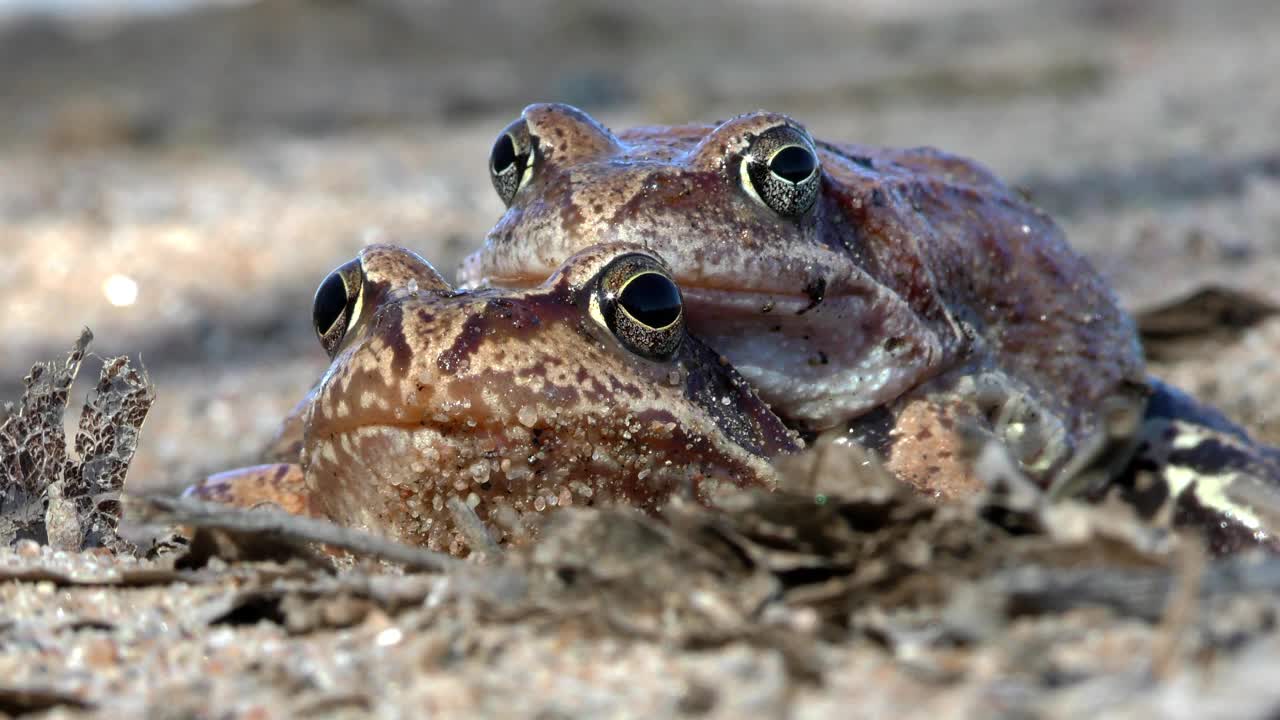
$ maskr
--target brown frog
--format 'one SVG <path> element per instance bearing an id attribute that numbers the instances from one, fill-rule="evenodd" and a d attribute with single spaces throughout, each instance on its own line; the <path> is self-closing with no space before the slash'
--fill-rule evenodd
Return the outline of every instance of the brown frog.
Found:
<path id="1" fill-rule="evenodd" d="M 292 512 L 315 515 L 408 542 L 462 554 L 466 537 L 458 528 L 449 502 L 466 502 L 494 533 L 513 538 L 528 534 L 531 518 L 554 506 L 620 502 L 652 510 L 677 493 L 709 504 L 722 487 L 772 487 L 776 475 L 767 458 L 799 450 L 800 443 L 734 370 L 686 331 L 683 298 L 666 264 L 638 246 L 604 245 L 578 252 L 532 289 L 456 292 L 423 258 L 395 246 L 373 245 L 329 275 L 315 294 L 314 327 L 333 364 L 286 424 L 284 447 L 292 447 L 291 461 L 216 474 L 191 490 L 196 496 L 247 506 L 270 501 Z"/>
<path id="2" fill-rule="evenodd" d="M 850 427 L 884 455 L 891 470 L 925 491 L 952 497 L 975 489 L 959 456 L 959 426 L 974 421 L 1022 448 L 1019 459 L 1031 473 L 1046 478 L 1099 423 L 1097 407 L 1112 393 L 1143 393 L 1143 358 L 1133 323 L 1100 276 L 1066 242 L 1061 229 L 977 163 L 929 148 L 893 149 L 816 141 L 799 123 L 777 113 L 753 112 L 716 125 L 644 127 L 612 133 L 583 112 L 562 104 L 533 105 L 499 135 L 490 156 L 490 177 L 508 209 L 460 272 L 467 286 L 529 287 L 567 257 L 598 242 L 641 244 L 667 260 L 683 290 L 690 331 L 724 354 L 788 423 L 806 430 Z"/>
<path id="3" fill-rule="evenodd" d="M 975 162 L 927 148 L 893 149 L 816 141 L 800 124 L 783 115 L 757 111 L 714 125 L 641 127 L 613 134 L 577 108 L 553 104 L 531 106 L 499 135 L 488 163 L 493 184 L 508 209 L 460 272 L 469 286 L 528 287 L 566 256 L 599 242 L 635 242 L 663 256 L 683 289 L 690 330 L 724 354 L 792 427 L 848 435 L 881 454 L 890 470 L 919 489 L 944 497 L 969 494 L 978 487 L 967 458 L 975 429 L 1002 439 L 1033 478 L 1097 497 L 1118 490 L 1144 514 L 1205 530 L 1213 550 L 1224 552 L 1259 544 L 1280 550 L 1273 520 L 1280 503 L 1280 451 L 1255 443 L 1225 416 L 1146 376 L 1138 334 L 1102 278 L 1072 249 L 1054 223 Z M 1111 414 L 1118 406 L 1135 421 L 1119 437 Z M 1106 467 L 1086 469 L 1091 456 Z"/>

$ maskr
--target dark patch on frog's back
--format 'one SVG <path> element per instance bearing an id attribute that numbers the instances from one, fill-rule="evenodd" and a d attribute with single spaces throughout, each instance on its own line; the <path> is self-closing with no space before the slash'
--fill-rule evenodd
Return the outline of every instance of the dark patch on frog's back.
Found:
<path id="1" fill-rule="evenodd" d="M 573 321 L 580 311 L 569 299 L 568 280 L 563 278 L 556 286 L 546 292 L 528 294 L 514 299 L 477 296 L 471 300 L 471 306 L 462 326 L 450 347 L 442 351 L 437 358 L 437 366 L 442 372 L 455 373 L 468 369 L 471 357 L 483 346 L 485 339 L 491 336 L 506 338 L 527 338 L 538 332 L 544 323 Z"/>
<path id="2" fill-rule="evenodd" d="M 418 322 L 420 325 L 420 331 L 425 332 L 429 331 L 434 327 L 435 319 L 435 314 L 425 307 L 418 307 L 415 314 Z"/>
<path id="3" fill-rule="evenodd" d="M 413 357 L 413 351 L 408 342 L 404 330 L 403 306 L 396 304 L 390 306 L 386 306 L 379 311 L 375 319 L 375 332 L 392 352 L 392 370 L 398 375 L 403 375 L 407 372 Z"/>
<path id="4" fill-rule="evenodd" d="M 279 464 L 272 476 L 271 484 L 278 485 L 291 471 L 291 466 L 287 464 Z"/>
<path id="5" fill-rule="evenodd" d="M 381 307 L 384 300 L 393 288 L 390 282 L 386 280 L 380 281 L 374 281 L 366 279 L 363 284 L 363 302 L 366 303 L 366 307 Z"/>
<path id="6" fill-rule="evenodd" d="M 472 315 L 465 320 L 463 325 L 450 347 L 439 354 L 437 358 L 437 366 L 439 370 L 449 373 L 458 373 L 468 368 L 471 356 L 480 345 L 485 325 L 480 316 Z"/>
<path id="7" fill-rule="evenodd" d="M 568 176 L 564 173 L 559 173 L 559 177 L 552 181 L 560 183 L 563 187 L 554 189 L 549 187 L 544 190 L 545 197 L 562 197 L 559 210 L 561 227 L 567 232 L 575 236 L 581 234 L 581 226 L 585 219 L 581 208 L 575 200 L 569 184 Z"/>
<path id="8" fill-rule="evenodd" d="M 707 215 L 709 209 L 724 207 L 726 203 L 719 199 L 725 195 L 725 181 L 721 174 L 708 171 L 687 171 L 678 173 L 654 172 L 646 183 L 644 191 L 634 194 L 627 202 L 617 206 L 607 222 L 611 225 L 621 225 L 635 222 L 636 218 L 655 213 L 692 218 L 698 218 Z"/>

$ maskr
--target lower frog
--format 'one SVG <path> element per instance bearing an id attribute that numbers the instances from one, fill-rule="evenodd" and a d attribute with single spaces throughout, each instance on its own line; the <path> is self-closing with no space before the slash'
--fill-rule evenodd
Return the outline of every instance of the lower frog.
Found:
<path id="1" fill-rule="evenodd" d="M 709 504 L 721 487 L 772 487 L 776 474 L 768 459 L 798 450 L 801 444 L 729 365 L 686 331 L 683 299 L 667 265 L 640 247 L 601 245 L 570 256 L 548 280 L 533 289 L 457 292 L 422 258 L 402 248 L 374 244 L 324 279 L 315 297 L 314 324 L 321 343 L 332 359 L 331 367 L 290 417 L 278 447 L 294 454 L 290 460 L 211 476 L 188 492 L 200 497 L 247 506 L 265 502 L 432 548 L 462 554 L 468 547 L 449 504 L 463 501 L 497 534 L 516 538 L 527 532 L 534 515 L 556 506 L 617 502 L 655 509 L 676 493 Z"/>
<path id="2" fill-rule="evenodd" d="M 726 361 L 685 331 L 682 293 L 659 257 L 634 247 L 607 244 L 579 252 L 537 289 L 455 292 L 426 261 L 404 249 L 372 245 L 326 278 L 315 295 L 314 320 L 318 338 L 332 360 L 330 369 L 291 415 L 269 454 L 276 462 L 212 476 L 191 491 L 198 496 L 248 507 L 265 502 L 457 554 L 467 551 L 469 541 L 452 506 L 466 502 L 500 538 L 525 535 L 531 517 L 556 506 L 616 501 L 654 510 L 676 492 L 709 503 L 721 487 L 772 487 L 777 477 L 769 460 L 798 451 L 802 445 Z M 1215 552 L 1257 545 L 1277 548 L 1272 519 L 1249 504 L 1275 490 L 1265 479 L 1279 475 L 1276 455 L 1256 445 L 1226 419 L 1160 383 L 1134 386 L 1111 398 L 1130 418 L 1110 441 L 1082 454 L 1091 464 L 1066 464 L 1050 491 L 1092 496 L 1118 489 L 1147 515 L 1171 509 L 1175 524 L 1203 527 Z M 1045 442 L 1044 427 L 1031 425 L 999 432 L 1023 443 Z M 881 453 L 892 437 L 864 433 L 859 440 Z M 1007 400 L 992 422 L 999 427 L 1020 412 L 1007 412 Z"/>

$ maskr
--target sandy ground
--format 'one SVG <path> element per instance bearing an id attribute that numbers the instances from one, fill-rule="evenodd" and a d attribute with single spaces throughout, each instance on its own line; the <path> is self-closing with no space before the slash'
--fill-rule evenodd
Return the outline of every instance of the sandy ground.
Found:
<path id="1" fill-rule="evenodd" d="M 499 3 L 482 11 L 475 3 L 378 0 L 352 3 L 282 0 L 88 28 L 37 20 L 10 26 L 0 43 L 0 397 L 16 397 L 31 362 L 61 355 L 86 324 L 94 330 L 99 354 L 140 353 L 159 391 L 129 482 L 137 488 L 184 485 L 203 474 L 249 461 L 325 364 L 310 328 L 310 296 L 321 277 L 366 242 L 394 240 L 420 251 L 447 272 L 479 241 L 502 209 L 484 170 L 492 138 L 528 101 L 557 100 L 579 104 L 611 126 L 714 119 L 759 107 L 788 112 L 821 137 L 898 145 L 931 144 L 981 159 L 1056 216 L 1134 310 L 1209 284 L 1229 286 L 1280 304 L 1280 90 L 1279 4 L 1265 0 L 1204 3 L 1187 0 L 960 0 L 956 2 L 660 2 L 610 5 L 570 0 Z M 1273 440 L 1280 440 L 1280 405 L 1276 404 L 1280 323 L 1272 320 L 1228 345 L 1155 369 Z M 137 283 L 137 301 L 122 308 L 109 303 L 103 285 L 116 274 Z"/>

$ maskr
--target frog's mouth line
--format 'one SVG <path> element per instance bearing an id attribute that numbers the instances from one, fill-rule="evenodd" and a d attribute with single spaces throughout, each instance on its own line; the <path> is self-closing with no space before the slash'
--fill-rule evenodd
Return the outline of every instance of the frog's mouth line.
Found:
<path id="1" fill-rule="evenodd" d="M 738 315 L 780 316 L 803 315 L 819 307 L 827 300 L 840 300 L 841 296 L 828 296 L 823 292 L 766 292 L 749 290 L 726 289 L 707 286 L 681 285 L 682 293 L 686 301 L 701 309 L 704 316 L 709 309 L 716 312 L 731 311 Z"/>
<path id="2" fill-rule="evenodd" d="M 531 416 L 484 411 L 490 401 L 482 393 L 461 398 L 453 397 L 448 408 L 426 403 L 398 412 L 373 405 L 341 413 L 323 404 L 310 420 L 311 428 L 303 442 L 327 444 L 351 456 L 351 443 L 374 441 L 383 431 L 392 431 L 405 439 L 416 439 L 439 449 L 449 445 L 455 455 L 476 459 L 526 458 L 551 452 L 573 457 L 575 444 L 614 446 L 637 457 L 661 457 L 684 462 L 692 461 L 724 466 L 752 465 L 762 457 L 729 435 L 709 416 L 702 419 L 706 427 L 680 426 L 676 416 L 653 417 L 647 413 L 627 414 L 628 420 L 593 416 L 585 421 L 586 435 L 578 420 L 566 420 L 557 412 L 536 411 L 539 402 L 530 397 Z M 697 438 L 725 432 L 724 443 L 704 442 Z"/>

